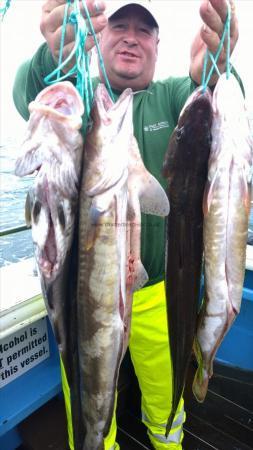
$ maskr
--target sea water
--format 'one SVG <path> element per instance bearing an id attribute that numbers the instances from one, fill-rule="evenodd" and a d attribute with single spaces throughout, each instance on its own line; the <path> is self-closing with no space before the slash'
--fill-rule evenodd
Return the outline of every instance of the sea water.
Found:
<path id="1" fill-rule="evenodd" d="M 14 168 L 16 159 L 20 152 L 19 143 L 13 139 L 9 139 L 4 145 L 0 147 L 0 228 L 1 232 L 6 229 L 17 227 L 25 224 L 25 201 L 27 192 L 32 184 L 34 177 L 30 176 L 20 178 L 14 175 Z M 29 258 L 33 256 L 33 246 L 31 236 L 31 231 L 29 229 L 21 232 L 0 237 L 0 267 L 6 265 L 25 259 Z"/>

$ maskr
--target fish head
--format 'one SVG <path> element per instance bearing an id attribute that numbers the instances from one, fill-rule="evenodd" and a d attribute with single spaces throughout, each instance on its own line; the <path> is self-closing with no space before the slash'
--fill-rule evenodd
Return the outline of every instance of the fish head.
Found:
<path id="1" fill-rule="evenodd" d="M 41 275 L 49 282 L 53 282 L 60 272 L 66 259 L 67 254 L 71 246 L 73 237 L 75 214 L 75 207 L 74 200 L 60 194 L 53 184 L 48 184 L 46 177 L 43 180 L 41 174 L 37 176 L 41 179 L 35 183 L 35 187 L 28 192 L 26 200 L 25 211 L 26 223 L 31 226 L 36 261 Z"/>
<path id="2" fill-rule="evenodd" d="M 93 105 L 90 118 L 91 122 L 90 127 L 86 135 L 84 155 L 85 161 L 86 179 L 85 190 L 88 195 L 92 196 L 100 194 L 109 189 L 121 179 L 125 179 L 128 163 L 128 151 L 133 133 L 132 111 L 133 93 L 131 89 L 126 89 L 115 102 L 112 101 L 106 88 L 103 84 L 99 84 L 95 92 Z"/>
<path id="3" fill-rule="evenodd" d="M 189 144 L 193 141 L 197 146 L 198 143 L 207 143 L 209 146 L 211 142 L 211 127 L 213 114 L 212 105 L 212 94 L 208 87 L 204 92 L 200 86 L 192 94 L 187 101 L 179 117 L 176 134 L 176 138 L 179 142 L 181 140 Z"/>
<path id="4" fill-rule="evenodd" d="M 39 171 L 43 165 L 47 165 L 47 173 L 48 179 L 52 179 L 61 191 L 67 196 L 72 196 L 77 195 L 77 188 L 79 181 L 83 150 L 83 140 L 82 135 L 79 130 L 82 124 L 82 115 L 84 111 L 83 102 L 76 88 L 69 82 L 60 82 L 46 88 L 40 92 L 34 101 L 30 103 L 29 108 L 31 113 L 24 141 L 21 147 L 21 154 L 16 161 L 15 168 L 15 174 L 18 176 L 24 176 Z"/>
<path id="5" fill-rule="evenodd" d="M 79 129 L 82 124 L 81 118 L 84 112 L 84 106 L 80 94 L 71 82 L 66 81 L 51 85 L 44 89 L 37 95 L 36 99 L 29 104 L 29 111 L 31 112 L 36 111 L 50 117 L 56 121 L 64 122 L 68 122 L 71 127 Z"/>
<path id="6" fill-rule="evenodd" d="M 133 93 L 130 88 L 125 89 L 116 102 L 113 102 L 104 84 L 100 83 L 95 92 L 93 106 L 91 114 L 92 126 L 92 132 L 95 130 L 98 135 L 100 144 L 99 150 L 103 149 L 103 153 L 105 147 L 109 147 L 119 135 L 125 136 L 130 136 L 133 129 L 132 116 L 132 107 Z"/>
<path id="7" fill-rule="evenodd" d="M 244 117 L 246 109 L 245 102 L 241 88 L 238 81 L 232 73 L 228 79 L 226 73 L 223 73 L 219 78 L 216 84 L 213 94 L 213 108 L 214 114 L 220 116 L 228 122 L 234 123 L 235 111 L 237 112 L 235 117 L 240 117 L 240 112 Z"/>
<path id="8" fill-rule="evenodd" d="M 163 165 L 162 173 L 164 177 L 169 178 L 174 169 L 175 165 L 180 164 L 182 168 L 186 168 L 194 163 L 195 160 L 194 155 L 202 160 L 203 165 L 206 165 L 207 158 L 210 152 L 211 142 L 211 129 L 213 116 L 212 107 L 212 95 L 208 87 L 204 92 L 202 87 L 198 87 L 191 95 L 186 102 L 179 116 L 178 123 L 171 136 L 169 142 Z M 199 163 L 197 167 L 202 167 Z"/>

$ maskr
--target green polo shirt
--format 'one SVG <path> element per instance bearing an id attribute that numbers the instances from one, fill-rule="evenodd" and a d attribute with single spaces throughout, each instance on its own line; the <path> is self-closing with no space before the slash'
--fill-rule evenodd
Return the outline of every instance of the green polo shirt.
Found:
<path id="1" fill-rule="evenodd" d="M 190 77 L 176 78 L 171 77 L 163 81 L 152 82 L 148 89 L 134 95 L 134 107 L 133 111 L 134 133 L 139 145 L 142 158 L 147 169 L 154 175 L 165 189 L 167 180 L 162 177 L 161 170 L 170 135 L 177 124 L 179 114 L 186 100 L 196 86 Z M 16 76 L 13 93 L 14 101 L 17 109 L 24 119 L 28 120 L 29 116 L 28 105 L 45 86 L 43 78 L 55 69 L 55 64 L 47 45 L 43 44 L 38 50 L 32 59 L 24 63 L 20 68 Z M 142 214 L 141 249 L 141 258 L 149 276 L 149 285 L 160 281 L 164 278 L 165 220 L 163 218 Z M 94 86 L 100 81 L 97 77 L 94 81 Z"/>

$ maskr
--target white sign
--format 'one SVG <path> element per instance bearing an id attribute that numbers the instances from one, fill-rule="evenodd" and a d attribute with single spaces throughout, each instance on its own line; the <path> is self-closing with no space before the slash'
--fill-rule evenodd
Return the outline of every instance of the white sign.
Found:
<path id="1" fill-rule="evenodd" d="M 48 337 L 48 332 L 46 318 L 43 318 L 7 337 L 0 340 L 0 389 L 35 366 L 50 356 Z"/>

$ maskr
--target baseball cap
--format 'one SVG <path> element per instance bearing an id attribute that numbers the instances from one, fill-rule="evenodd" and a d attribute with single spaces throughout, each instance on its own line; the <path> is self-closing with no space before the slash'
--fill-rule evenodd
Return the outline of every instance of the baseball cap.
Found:
<path id="1" fill-rule="evenodd" d="M 154 24 L 154 26 L 158 27 L 158 22 L 156 10 L 154 5 L 155 1 L 149 0 L 139 0 L 131 2 L 127 1 L 116 0 L 112 0 L 111 2 L 110 0 L 106 13 L 108 18 L 112 17 L 114 14 L 124 7 L 130 5 L 136 5 L 140 6 L 146 10 L 149 14 Z"/>

